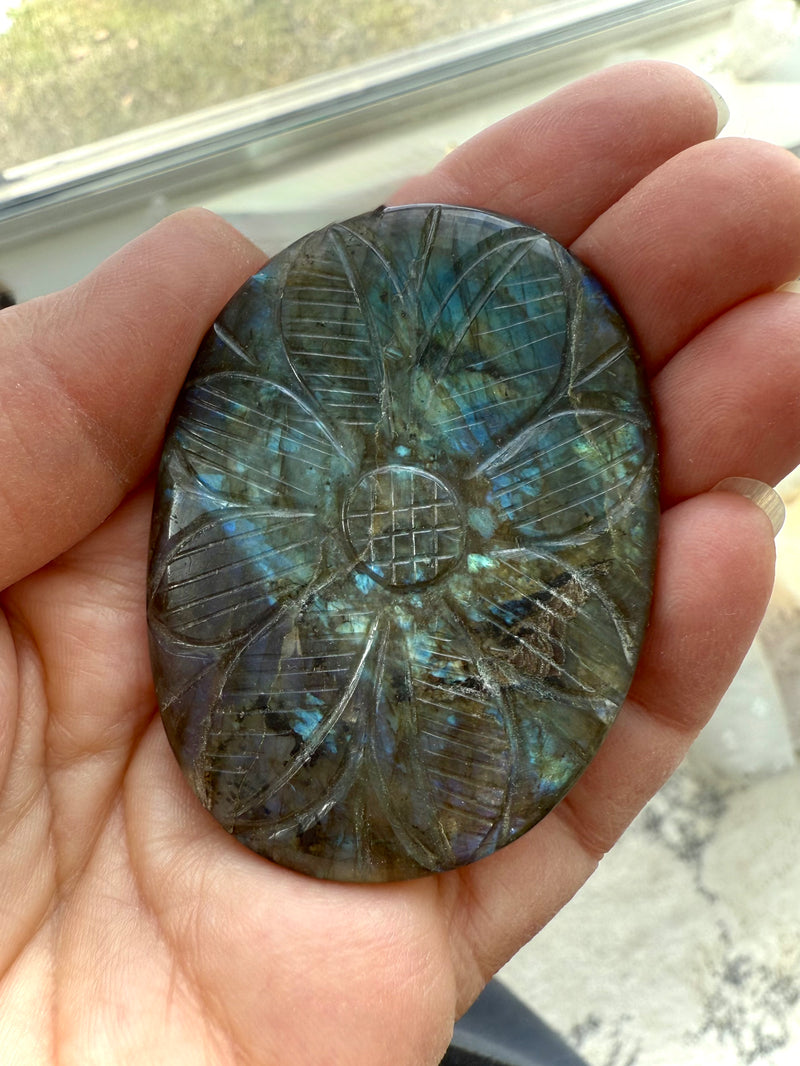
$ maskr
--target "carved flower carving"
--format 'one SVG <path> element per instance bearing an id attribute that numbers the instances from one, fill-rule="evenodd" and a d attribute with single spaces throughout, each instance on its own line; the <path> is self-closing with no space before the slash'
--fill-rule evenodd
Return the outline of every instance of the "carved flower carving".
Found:
<path id="1" fill-rule="evenodd" d="M 628 688 L 647 614 L 657 523 L 655 453 L 647 400 L 624 325 L 596 282 L 560 246 L 540 232 L 470 209 L 419 207 L 381 211 L 313 234 L 277 257 L 229 303 L 203 345 L 177 406 L 162 463 L 153 541 L 149 608 L 155 676 L 168 733 L 194 789 L 225 827 L 254 849 L 300 870 L 344 879 L 384 880 L 444 869 L 477 859 L 516 838 L 556 803 L 593 755 Z"/>

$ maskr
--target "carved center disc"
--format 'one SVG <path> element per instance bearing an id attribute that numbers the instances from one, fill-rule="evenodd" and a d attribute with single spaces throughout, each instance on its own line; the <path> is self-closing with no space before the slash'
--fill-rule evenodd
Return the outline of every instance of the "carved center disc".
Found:
<path id="1" fill-rule="evenodd" d="M 437 580 L 450 571 L 461 555 L 464 543 L 464 529 L 460 505 L 453 490 L 436 476 L 414 466 L 389 465 L 370 471 L 359 480 L 352 491 L 345 507 L 344 526 L 347 539 L 356 558 L 368 573 L 381 583 L 394 589 L 403 589 Z"/>

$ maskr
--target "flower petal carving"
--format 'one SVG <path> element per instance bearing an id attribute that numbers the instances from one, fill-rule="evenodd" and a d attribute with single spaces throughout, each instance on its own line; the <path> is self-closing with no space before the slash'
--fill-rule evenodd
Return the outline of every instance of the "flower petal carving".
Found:
<path id="1" fill-rule="evenodd" d="M 459 260 L 448 291 L 442 295 L 413 374 L 419 404 L 423 394 L 431 397 L 423 405 L 426 434 L 441 441 L 441 447 L 455 456 L 468 456 L 479 463 L 491 454 L 532 418 L 550 395 L 562 372 L 567 325 L 564 283 L 548 237 L 504 231 L 484 240 L 464 261 Z"/>
<path id="2" fill-rule="evenodd" d="M 639 423 L 622 418 L 614 412 L 600 408 L 555 410 L 527 426 L 517 437 L 475 472 L 489 481 L 488 503 L 518 535 L 518 542 L 580 543 L 606 532 L 641 502 L 641 495 L 652 487 L 652 467 L 641 462 L 649 431 Z"/>
<path id="3" fill-rule="evenodd" d="M 203 487 L 225 502 L 266 506 L 301 512 L 315 512 L 323 498 L 321 487 L 332 476 L 353 466 L 336 433 L 318 411 L 283 386 L 249 373 L 219 373 L 194 381 L 184 394 L 174 422 L 173 437 L 186 463 Z"/>
<path id="4" fill-rule="evenodd" d="M 342 783 L 352 786 L 353 772 L 363 755 L 367 728 L 364 707 L 374 700 L 375 661 L 381 640 L 381 620 L 368 611 L 354 611 L 349 595 L 350 574 L 309 593 L 244 645 L 227 667 L 223 686 L 210 713 L 203 754 L 203 773 L 210 807 L 231 830 L 258 831 L 263 842 L 318 820 L 340 797 Z"/>
<path id="5" fill-rule="evenodd" d="M 555 695 L 579 701 L 591 696 L 597 704 L 609 700 L 609 706 L 625 687 L 629 666 L 625 645 L 614 616 L 614 607 L 606 597 L 598 595 L 597 585 L 605 578 L 603 563 L 596 564 L 596 571 L 575 567 L 561 554 L 538 554 L 533 551 L 517 551 L 470 558 L 471 581 L 463 577 L 450 583 L 447 594 L 463 623 L 470 631 L 497 683 L 521 687 L 548 699 Z"/>
<path id="6" fill-rule="evenodd" d="M 160 579 L 153 583 L 150 608 L 152 620 L 188 642 L 224 645 L 243 634 L 253 630 L 281 604 L 292 599 L 312 581 L 322 559 L 321 527 L 315 514 L 276 510 L 223 508 L 196 520 L 177 536 L 167 548 L 160 568 Z"/>
<path id="7" fill-rule="evenodd" d="M 476 852 L 489 837 L 497 847 L 498 837 L 507 831 L 517 743 L 497 692 L 492 693 L 481 683 L 475 645 L 442 602 L 435 613 L 403 612 L 388 635 L 378 708 L 371 728 L 368 770 L 377 815 L 382 815 L 401 848 L 423 869 L 435 869 L 444 854 L 453 866 Z"/>
<path id="8" fill-rule="evenodd" d="M 286 273 L 280 307 L 280 326 L 288 360 L 298 378 L 339 424 L 356 429 L 375 429 L 385 409 L 386 362 L 396 354 L 403 320 L 397 313 L 397 305 L 402 299 L 401 286 L 389 262 L 376 243 L 345 225 L 336 225 L 306 238 Z"/>

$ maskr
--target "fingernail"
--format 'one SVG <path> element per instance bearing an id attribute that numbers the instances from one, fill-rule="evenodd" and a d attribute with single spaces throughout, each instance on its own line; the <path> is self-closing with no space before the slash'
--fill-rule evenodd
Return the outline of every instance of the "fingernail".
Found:
<path id="1" fill-rule="evenodd" d="M 710 491 L 728 491 L 745 497 L 757 505 L 767 516 L 772 524 L 774 537 L 778 534 L 784 523 L 786 512 L 784 503 L 777 491 L 767 484 L 758 480 L 744 477 L 728 477 L 717 483 Z"/>
<path id="2" fill-rule="evenodd" d="M 784 292 L 800 293 L 800 280 L 793 280 L 779 287 L 777 291 Z"/>
<path id="3" fill-rule="evenodd" d="M 715 87 L 704 78 L 699 79 L 704 82 L 714 102 L 717 112 L 717 125 L 715 135 L 716 137 L 722 131 L 727 124 L 730 118 L 730 111 L 727 104 L 724 99 Z"/>

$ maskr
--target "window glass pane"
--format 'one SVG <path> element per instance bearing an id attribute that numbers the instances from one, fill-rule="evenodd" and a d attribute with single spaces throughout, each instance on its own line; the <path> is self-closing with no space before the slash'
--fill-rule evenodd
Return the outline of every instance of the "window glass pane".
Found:
<path id="1" fill-rule="evenodd" d="M 146 125 L 328 71 L 351 66 L 380 55 L 455 35 L 491 21 L 500 23 L 542 5 L 543 0 L 504 0 L 495 6 L 479 0 L 172 0 L 167 5 L 157 0 L 16 0 L 0 2 L 0 170 Z"/>

